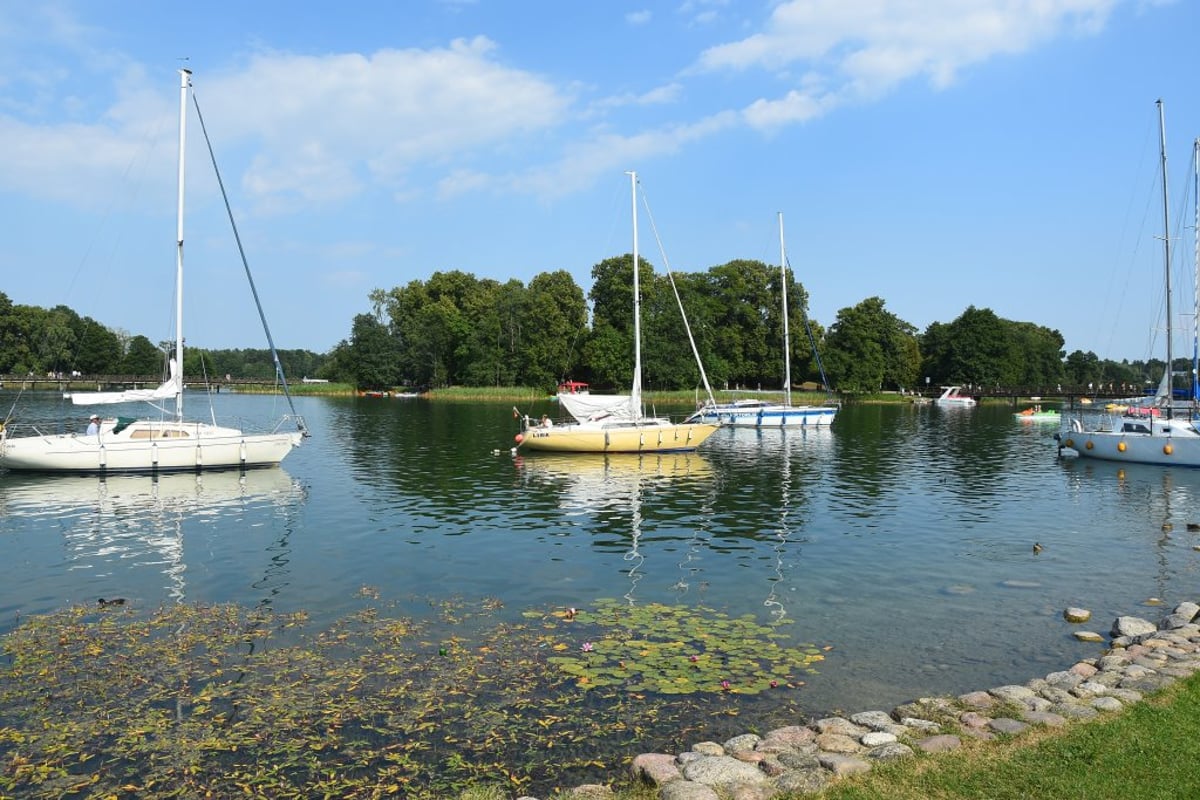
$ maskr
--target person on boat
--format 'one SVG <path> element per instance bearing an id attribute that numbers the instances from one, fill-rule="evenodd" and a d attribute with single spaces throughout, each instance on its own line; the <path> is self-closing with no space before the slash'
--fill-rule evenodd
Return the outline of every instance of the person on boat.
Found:
<path id="1" fill-rule="evenodd" d="M 92 414 L 89 419 L 89 423 L 86 431 L 86 435 L 91 436 L 98 435 L 100 430 L 100 419 L 98 415 Z"/>
<path id="2" fill-rule="evenodd" d="M 540 427 L 548 428 L 553 426 L 553 421 L 546 415 L 542 415 L 540 422 Z"/>

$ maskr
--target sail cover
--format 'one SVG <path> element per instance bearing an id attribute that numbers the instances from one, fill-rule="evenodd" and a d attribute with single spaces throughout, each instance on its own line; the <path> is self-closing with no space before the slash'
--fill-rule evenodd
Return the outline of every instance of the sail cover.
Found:
<path id="1" fill-rule="evenodd" d="M 637 419 L 631 395 L 600 395 L 565 393 L 558 393 L 559 404 L 579 422 L 589 422 L 602 420 L 611 421 L 633 421 Z"/>
<path id="2" fill-rule="evenodd" d="M 169 363 L 170 377 L 155 389 L 133 389 L 111 392 L 73 392 L 68 395 L 73 405 L 100 405 L 130 402 L 151 402 L 173 398 L 182 390 L 182 382 L 175 359 L 171 359 Z"/>

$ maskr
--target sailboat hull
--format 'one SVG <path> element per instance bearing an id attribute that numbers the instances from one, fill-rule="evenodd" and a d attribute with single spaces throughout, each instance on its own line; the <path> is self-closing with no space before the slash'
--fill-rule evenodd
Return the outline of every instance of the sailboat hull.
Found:
<path id="1" fill-rule="evenodd" d="M 838 410 L 836 406 L 792 406 L 762 403 L 731 403 L 704 406 L 691 416 L 689 420 L 733 427 L 752 428 L 783 428 L 828 426 L 833 423 Z"/>
<path id="2" fill-rule="evenodd" d="M 571 453 L 622 453 L 673 452 L 694 450 L 717 430 L 718 425 L 705 423 L 619 424 L 605 425 L 580 423 L 560 425 L 546 428 L 529 428 L 522 435 L 520 446 L 528 450 Z"/>
<path id="3" fill-rule="evenodd" d="M 1200 467 L 1200 435 L 1190 423 L 1183 420 L 1163 420 L 1137 419 L 1124 421 L 1120 430 L 1103 428 L 1087 430 L 1075 419 L 1072 423 L 1072 429 L 1058 436 L 1061 445 L 1077 453 L 1079 457 L 1117 462 L 1163 465 L 1185 467 Z"/>
<path id="4" fill-rule="evenodd" d="M 302 434 L 298 432 L 246 434 L 236 429 L 200 423 L 182 423 L 143 420 L 131 424 L 114 434 L 114 421 L 104 423 L 99 435 L 62 434 L 10 437 L 6 430 L 0 443 L 0 465 L 10 470 L 79 474 L 176 472 L 277 466 L 291 450 L 300 444 Z"/>

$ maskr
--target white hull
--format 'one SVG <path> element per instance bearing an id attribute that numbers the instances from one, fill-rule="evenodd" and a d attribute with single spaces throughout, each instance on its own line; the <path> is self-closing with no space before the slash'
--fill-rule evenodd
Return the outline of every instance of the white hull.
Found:
<path id="1" fill-rule="evenodd" d="M 1072 420 L 1071 429 L 1058 436 L 1061 445 L 1082 457 L 1117 462 L 1192 467 L 1200 467 L 1200 433 L 1188 422 L 1176 419 L 1158 420 L 1124 418 L 1118 426 L 1102 426 L 1092 430 L 1086 430 L 1079 420 Z"/>
<path id="2" fill-rule="evenodd" d="M 143 420 L 135 422 L 115 434 L 113 421 L 105 422 L 99 435 L 59 434 L 11 437 L 6 430 L 0 442 L 0 465 L 10 470 L 65 473 L 175 472 L 277 466 L 291 450 L 300 444 L 302 434 L 298 432 L 246 434 L 236 429 L 197 423 Z"/>
<path id="3" fill-rule="evenodd" d="M 972 397 L 961 394 L 961 387 L 957 386 L 944 387 L 942 395 L 937 398 L 935 402 L 939 407 L 958 408 L 967 408 L 977 406 L 977 401 Z"/>
<path id="4" fill-rule="evenodd" d="M 838 410 L 836 406 L 791 406 L 779 404 L 755 403 L 736 403 L 706 405 L 692 415 L 688 420 L 741 428 L 799 428 L 831 425 Z"/>

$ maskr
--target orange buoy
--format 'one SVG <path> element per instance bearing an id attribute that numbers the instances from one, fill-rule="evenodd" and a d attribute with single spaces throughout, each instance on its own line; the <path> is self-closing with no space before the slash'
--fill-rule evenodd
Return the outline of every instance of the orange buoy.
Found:
<path id="1" fill-rule="evenodd" d="M 1164 454 L 1169 455 L 1173 454 L 1173 447 L 1170 443 L 1163 446 L 1163 450 Z"/>
<path id="2" fill-rule="evenodd" d="M 1117 447 L 1118 451 L 1123 453 L 1126 451 L 1127 447 L 1126 443 L 1122 441 L 1118 443 Z"/>
<path id="3" fill-rule="evenodd" d="M 524 436 L 520 432 L 514 436 L 514 440 L 519 446 L 523 442 Z"/>
<path id="4" fill-rule="evenodd" d="M 1089 450 L 1093 449 L 1093 445 L 1094 446 L 1092 441 L 1088 441 L 1085 445 L 1086 449 Z"/>

